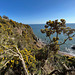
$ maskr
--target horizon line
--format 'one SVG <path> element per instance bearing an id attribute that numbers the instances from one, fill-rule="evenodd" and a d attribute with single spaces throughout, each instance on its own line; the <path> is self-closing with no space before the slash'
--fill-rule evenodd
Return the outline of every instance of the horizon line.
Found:
<path id="1" fill-rule="evenodd" d="M 33 23 L 34 24 L 46 24 L 44 23 Z M 68 24 L 67 22 L 66 24 Z M 69 24 L 70 24 L 70 23 L 69 22 Z M 72 23 L 71 22 L 71 24 L 72 24 Z M 31 24 L 32 24 L 32 23 L 31 23 Z"/>

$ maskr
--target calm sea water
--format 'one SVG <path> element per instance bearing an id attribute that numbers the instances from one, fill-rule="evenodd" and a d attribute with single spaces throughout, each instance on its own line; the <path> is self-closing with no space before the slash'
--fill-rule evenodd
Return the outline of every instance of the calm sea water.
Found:
<path id="1" fill-rule="evenodd" d="M 40 39 L 46 43 L 48 43 L 49 39 L 50 38 L 46 37 L 46 35 L 41 33 L 40 30 L 40 29 L 44 29 L 44 25 L 46 24 L 29 24 L 32 28 L 35 35 Z M 75 50 L 73 50 L 72 51 L 71 46 L 75 44 L 75 37 L 72 38 L 74 39 L 70 41 L 68 40 L 64 45 L 60 46 L 60 50 L 64 52 L 66 52 L 70 54 L 75 56 Z M 66 24 L 67 27 L 71 27 L 71 28 L 75 29 L 75 23 L 70 24 L 72 23 Z M 64 41 L 64 39 L 68 36 L 64 36 L 62 33 L 60 36 L 59 34 L 60 40 L 58 41 L 62 41 L 60 42 Z M 52 35 L 52 38 L 54 35 L 56 34 Z"/>

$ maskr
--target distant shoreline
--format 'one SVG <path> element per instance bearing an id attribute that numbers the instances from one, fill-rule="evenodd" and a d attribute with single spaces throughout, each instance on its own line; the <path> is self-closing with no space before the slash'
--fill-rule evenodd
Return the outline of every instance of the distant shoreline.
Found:
<path id="1" fill-rule="evenodd" d="M 65 52 L 59 51 L 58 50 L 58 54 L 59 54 L 63 56 L 75 57 L 75 56 Z"/>
<path id="2" fill-rule="evenodd" d="M 36 40 L 38 41 L 37 46 L 41 48 L 42 48 L 47 44 L 41 40 L 42 39 L 36 38 L 40 40 Z M 58 51 L 58 55 L 59 54 L 63 56 L 75 57 L 75 56 L 66 52 Z"/>
<path id="3" fill-rule="evenodd" d="M 44 25 L 42 24 L 40 25 L 40 24 L 29 24 L 31 27 L 34 33 L 36 33 L 34 34 L 37 37 L 37 42 L 36 45 L 38 48 L 43 48 L 44 46 L 47 45 L 47 42 L 46 41 L 49 41 L 49 39 L 47 38 L 43 34 L 41 34 L 40 29 L 44 28 L 45 23 Z M 68 51 L 68 49 L 67 50 L 65 48 L 70 48 L 71 45 L 75 44 L 75 41 L 70 41 L 70 44 L 69 41 L 65 44 L 65 46 L 64 45 L 62 47 L 60 47 L 63 50 L 58 52 L 60 55 L 65 55 L 65 56 L 75 56 L 75 54 L 72 54 L 65 51 Z M 72 28 L 75 28 L 75 23 L 66 23 L 68 27 L 68 26 Z M 62 39 L 65 39 L 61 34 L 59 38 L 62 40 Z M 75 51 L 73 50 L 72 53 L 74 52 L 75 53 Z M 43 25 L 42 27 L 41 25 Z M 45 38 L 47 39 L 45 40 Z M 72 24 L 70 25 L 70 24 Z M 74 39 L 75 40 L 75 38 Z M 66 50 L 64 51 L 64 50 Z M 74 24 L 74 25 L 73 25 Z M 71 26 L 72 25 L 72 26 Z M 62 42 L 62 41 L 61 42 Z M 70 52 L 70 51 L 69 52 Z"/>

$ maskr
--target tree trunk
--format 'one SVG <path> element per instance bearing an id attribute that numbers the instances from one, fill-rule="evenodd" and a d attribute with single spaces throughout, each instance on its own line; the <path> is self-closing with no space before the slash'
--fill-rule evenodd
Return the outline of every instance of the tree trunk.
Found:
<path id="1" fill-rule="evenodd" d="M 23 59 L 21 59 L 22 63 L 24 69 L 25 75 L 29 75 L 26 68 L 25 63 Z"/>

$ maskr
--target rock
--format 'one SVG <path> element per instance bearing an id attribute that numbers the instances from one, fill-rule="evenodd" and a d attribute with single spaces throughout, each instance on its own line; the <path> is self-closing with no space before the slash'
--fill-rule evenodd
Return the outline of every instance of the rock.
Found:
<path id="1" fill-rule="evenodd" d="M 74 44 L 71 48 L 75 50 L 75 46 Z"/>

